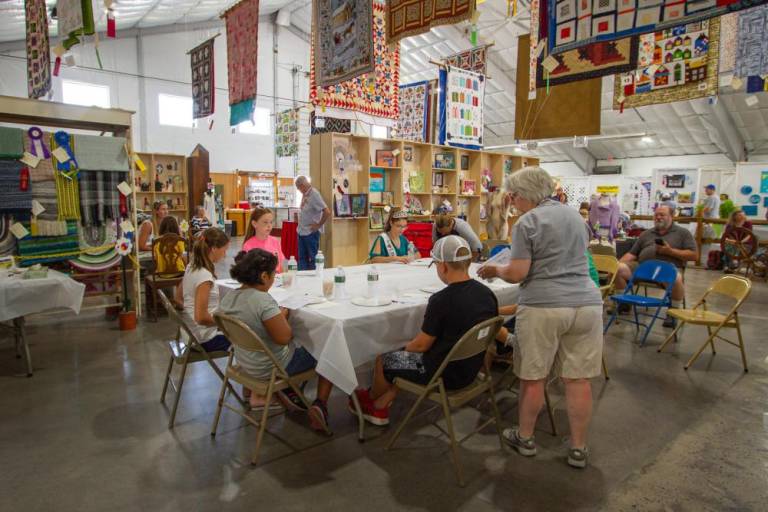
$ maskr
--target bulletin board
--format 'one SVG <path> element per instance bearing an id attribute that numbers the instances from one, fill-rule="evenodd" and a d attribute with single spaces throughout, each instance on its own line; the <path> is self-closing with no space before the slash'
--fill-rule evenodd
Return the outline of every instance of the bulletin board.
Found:
<path id="1" fill-rule="evenodd" d="M 737 183 L 735 194 L 731 197 L 735 205 L 744 211 L 747 216 L 752 219 L 765 219 L 768 208 L 768 162 L 762 163 L 743 162 L 737 164 L 737 169 L 736 173 Z"/>
<path id="2" fill-rule="evenodd" d="M 652 212 L 651 189 L 652 177 L 632 177 L 617 175 L 591 175 L 587 176 L 555 178 L 563 187 L 564 191 L 568 197 L 568 205 L 578 208 L 582 202 L 590 202 L 591 196 L 604 192 L 616 196 L 622 211 L 638 215 L 646 215 Z"/>
<path id="3" fill-rule="evenodd" d="M 672 200 L 677 203 L 678 207 L 684 210 L 690 208 L 693 215 L 695 205 L 700 201 L 700 173 L 699 169 L 693 168 L 660 168 L 658 169 L 653 169 L 653 190 L 651 201 L 654 204 L 661 202 L 661 198 L 662 194 L 666 193 L 670 194 Z"/>

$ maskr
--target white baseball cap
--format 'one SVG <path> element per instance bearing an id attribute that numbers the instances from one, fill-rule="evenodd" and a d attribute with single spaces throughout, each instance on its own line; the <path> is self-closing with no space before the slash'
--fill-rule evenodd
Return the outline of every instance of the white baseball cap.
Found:
<path id="1" fill-rule="evenodd" d="M 469 260 L 473 257 L 469 245 L 466 240 L 456 235 L 448 235 L 437 240 L 432 249 L 430 255 L 435 262 L 457 262 Z M 461 248 L 467 248 L 467 254 L 459 256 L 458 253 Z"/>

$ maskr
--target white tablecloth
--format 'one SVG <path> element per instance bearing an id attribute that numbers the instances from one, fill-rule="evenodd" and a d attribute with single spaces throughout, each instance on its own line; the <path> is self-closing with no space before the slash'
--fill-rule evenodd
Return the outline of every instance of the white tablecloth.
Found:
<path id="1" fill-rule="evenodd" d="M 79 315 L 85 290 L 85 285 L 74 280 L 62 273 L 49 269 L 47 277 L 35 279 L 24 279 L 18 274 L 11 274 L 6 270 L 0 271 L 0 321 L 6 321 L 32 314 L 55 309 L 66 308 Z"/>
<path id="2" fill-rule="evenodd" d="M 421 327 L 429 294 L 420 290 L 429 287 L 444 287 L 433 268 L 420 265 L 385 264 L 376 266 L 380 273 L 380 295 L 415 303 L 396 303 L 381 307 L 365 307 L 352 304 L 350 299 L 364 296 L 367 289 L 366 277 L 369 265 L 345 268 L 349 299 L 342 301 L 333 300 L 292 311 L 290 317 L 295 342 L 306 348 L 318 360 L 317 371 L 346 393 L 352 393 L 358 384 L 354 368 L 373 360 L 377 355 L 400 348 L 417 334 Z M 279 303 L 290 296 L 307 294 L 321 297 L 321 278 L 301 271 L 294 286 L 289 290 L 276 286 L 269 291 Z M 497 280 L 489 285 L 499 300 L 500 305 L 517 303 L 518 286 Z M 232 289 L 238 288 L 239 284 L 231 280 L 217 280 L 221 296 Z M 471 272 L 475 277 L 478 265 L 473 264 Z M 334 268 L 325 271 L 334 274 Z"/>

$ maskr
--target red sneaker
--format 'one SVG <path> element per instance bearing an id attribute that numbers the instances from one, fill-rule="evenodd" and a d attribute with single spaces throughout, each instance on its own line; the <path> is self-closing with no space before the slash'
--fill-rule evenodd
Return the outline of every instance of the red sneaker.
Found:
<path id="1" fill-rule="evenodd" d="M 364 404 L 370 403 L 372 400 L 370 397 L 369 390 L 367 389 L 358 388 L 353 391 L 357 398 L 361 408 L 361 410 L 364 410 Z M 357 410 L 356 410 L 352 396 L 350 396 L 348 400 L 348 409 L 353 415 L 357 415 Z"/>
<path id="2" fill-rule="evenodd" d="M 385 426 L 389 424 L 389 409 L 379 409 L 375 407 L 374 402 L 367 389 L 355 389 L 355 393 L 359 402 L 363 418 L 367 421 L 378 426 Z M 357 414 L 352 397 L 350 397 L 348 406 L 351 413 L 357 415 Z"/>

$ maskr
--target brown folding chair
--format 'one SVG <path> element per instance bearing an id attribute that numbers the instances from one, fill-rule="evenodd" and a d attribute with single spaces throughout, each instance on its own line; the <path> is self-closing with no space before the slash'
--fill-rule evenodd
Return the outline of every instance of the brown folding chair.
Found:
<path id="1" fill-rule="evenodd" d="M 224 380 L 224 375 L 213 360 L 229 357 L 230 351 L 219 351 L 207 352 L 202 348 L 202 344 L 190 327 L 195 321 L 185 313 L 179 312 L 167 297 L 163 294 L 159 294 L 162 303 L 171 318 L 177 325 L 176 339 L 166 342 L 170 352 L 170 357 L 160 400 L 164 404 L 169 382 L 176 393 L 169 421 L 169 429 L 174 427 L 175 419 L 187 370 L 188 364 L 204 361 L 208 363 L 220 379 Z M 181 373 L 177 384 L 172 380 L 171 375 L 174 364 L 181 366 Z M 180 340 L 182 329 L 189 340 L 185 343 Z M 241 404 L 245 405 L 243 399 L 230 387 L 231 391 L 236 395 Z"/>
<path id="2" fill-rule="evenodd" d="M 502 317 L 495 317 L 478 324 L 465 333 L 448 354 L 427 385 L 421 385 L 397 377 L 393 383 L 401 390 L 415 394 L 418 398 L 396 430 L 385 449 L 391 449 L 406 425 L 414 416 L 414 414 L 423 401 L 427 399 L 438 404 L 421 413 L 429 412 L 442 405 L 448 431 L 433 423 L 441 432 L 450 438 L 452 460 L 459 485 L 465 486 L 457 451 L 459 445 L 491 423 L 495 422 L 500 444 L 503 450 L 504 444 L 501 429 L 500 417 L 495 398 L 493 381 L 486 359 L 485 374 L 477 377 L 473 383 L 463 389 L 447 391 L 443 383 L 442 374 L 449 363 L 470 358 L 486 352 L 504 322 Z M 489 393 L 493 416 L 469 434 L 457 442 L 452 423 L 452 409 L 460 408 L 485 393 Z"/>
<path id="3" fill-rule="evenodd" d="M 715 355 L 714 339 L 719 339 L 737 347 L 740 349 L 744 372 L 748 372 L 745 350 L 738 315 L 738 310 L 751 292 L 751 282 L 747 279 L 739 276 L 727 275 L 722 277 L 712 285 L 692 309 L 669 309 L 668 314 L 678 320 L 678 325 L 657 351 L 661 352 L 672 339 L 677 337 L 677 333 L 684 324 L 702 325 L 706 326 L 709 336 L 699 349 L 686 364 L 684 368 L 686 371 L 696 360 L 708 344 Z M 725 314 L 707 309 L 707 301 L 710 295 L 718 295 L 730 298 L 735 301 L 729 311 Z M 719 331 L 725 327 L 735 329 L 738 336 L 738 343 L 724 338 L 718 335 Z"/>
<path id="4" fill-rule="evenodd" d="M 318 376 L 314 369 L 291 376 L 286 372 L 285 368 L 275 357 L 273 353 L 256 334 L 243 322 L 231 316 L 221 313 L 214 313 L 214 320 L 233 345 L 247 351 L 257 351 L 265 353 L 274 365 L 268 380 L 258 379 L 250 375 L 233 362 L 234 353 L 230 353 L 219 398 L 216 412 L 210 435 L 215 436 L 222 408 L 225 407 L 235 412 L 252 424 L 258 429 L 256 443 L 251 462 L 254 467 L 257 463 L 260 449 L 268 418 L 285 413 L 284 409 L 270 416 L 269 411 L 269 406 L 275 393 L 290 387 L 300 398 L 308 410 L 311 405 L 301 390 L 300 385 Z M 254 393 L 265 396 L 265 405 L 259 421 L 247 414 L 247 410 L 234 407 L 225 401 L 230 379 L 249 389 Z M 326 434 L 332 434 L 326 427 Z"/>
<path id="5" fill-rule="evenodd" d="M 592 254 L 593 262 L 599 274 L 607 275 L 607 280 L 606 284 L 600 286 L 603 301 L 614 292 L 614 285 L 619 266 L 619 262 L 617 258 L 613 256 L 602 254 Z M 602 360 L 602 364 L 605 380 L 610 379 L 607 369 L 604 352 L 603 351 Z"/>
<path id="6" fill-rule="evenodd" d="M 152 312 L 153 320 L 157 322 L 157 313 L 158 307 L 157 302 L 158 290 L 170 288 L 174 288 L 182 282 L 184 271 L 178 271 L 180 261 L 184 268 L 184 251 L 179 251 L 179 242 L 183 242 L 186 249 L 186 240 L 177 234 L 167 233 L 153 240 L 152 247 L 152 254 L 155 270 L 144 278 L 145 292 L 148 309 Z M 161 272 L 157 269 L 174 269 Z M 150 308 L 150 298 L 152 299 Z"/>

